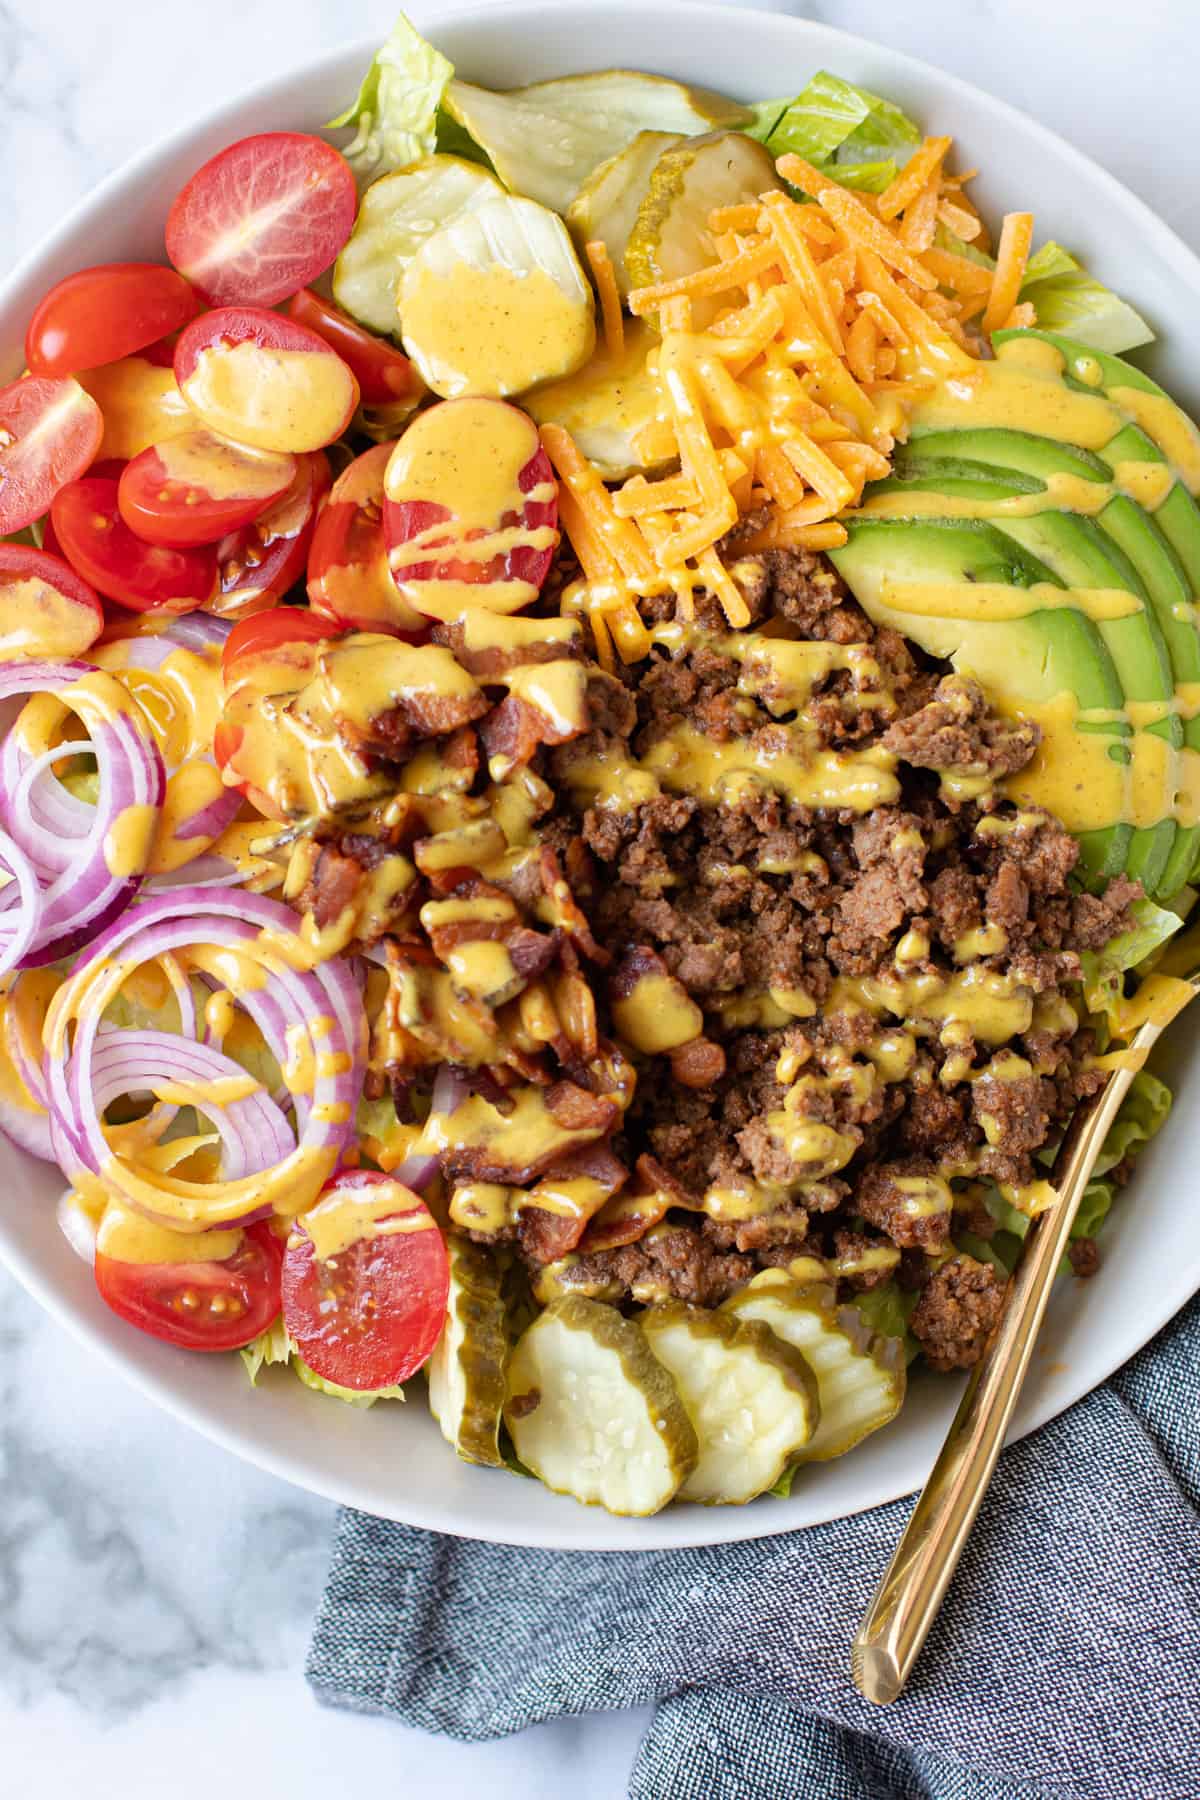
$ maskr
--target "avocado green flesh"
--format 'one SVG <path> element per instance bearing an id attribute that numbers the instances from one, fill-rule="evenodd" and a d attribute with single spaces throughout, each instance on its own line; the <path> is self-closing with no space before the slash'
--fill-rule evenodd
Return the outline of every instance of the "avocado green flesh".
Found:
<path id="1" fill-rule="evenodd" d="M 1176 683 L 1200 683 L 1200 637 L 1191 618 L 1192 589 L 1180 559 L 1151 517 L 1126 495 L 1116 495 L 1098 516 L 1097 522 L 1133 565 L 1150 599 L 1167 646 Z M 1170 855 L 1157 883 L 1157 891 L 1168 897 L 1188 882 L 1200 851 L 1200 826 L 1178 827 Z M 1192 750 L 1200 750 L 1200 716 L 1181 721 L 1182 745 Z"/>
<path id="2" fill-rule="evenodd" d="M 1036 478 L 1008 471 L 995 471 L 985 464 L 961 457 L 928 460 L 918 450 L 902 449 L 894 455 L 892 475 L 871 483 L 866 497 L 884 492 L 931 491 L 978 500 L 998 500 L 1044 491 L 1045 484 Z"/>
<path id="3" fill-rule="evenodd" d="M 1138 612 L 1099 622 L 1098 628 L 1111 655 L 1127 699 L 1137 702 L 1170 702 L 1174 693 L 1174 678 L 1162 632 L 1133 565 L 1092 520 L 1070 513 L 1051 511 L 1020 520 L 1005 520 L 1000 528 L 1034 554 L 1042 556 L 1069 587 L 1124 589 L 1143 602 Z M 1157 825 L 1133 831 L 1123 868 L 1131 878 L 1141 880 L 1148 894 L 1157 893 L 1178 833 L 1174 819 L 1163 819 Z M 1147 728 L 1147 734 L 1162 737 L 1175 748 L 1182 744 L 1182 729 L 1177 715 L 1173 713 Z"/>
<path id="4" fill-rule="evenodd" d="M 1045 478 L 1057 474 L 1068 474 L 1095 482 L 1109 482 L 1113 475 L 1108 463 L 1092 452 L 1031 433 L 1000 427 L 923 432 L 915 428 L 907 450 L 923 462 L 933 459 L 943 462 L 965 459 L 976 465 L 984 465 L 1003 474 L 1006 480 L 1021 476 L 1036 480 L 1038 486 L 1044 486 Z M 1019 491 L 1037 491 L 1031 487 Z"/>
<path id="5" fill-rule="evenodd" d="M 987 521 L 860 518 L 847 520 L 848 543 L 831 553 L 834 564 L 873 620 L 890 626 L 964 673 L 974 675 L 988 691 L 1028 702 L 1051 699 L 1066 690 L 1075 693 L 1081 711 L 1120 712 L 1125 699 L 1114 663 L 1095 624 L 1084 613 L 1068 608 L 1044 609 L 1021 620 L 1000 622 L 912 615 L 889 606 L 882 595 L 888 577 L 954 586 L 974 582 L 1029 588 L 1036 584 L 1065 585 L 1052 570 Z M 1080 835 L 1081 873 L 1092 886 L 1123 870 L 1134 833 L 1126 824 Z M 1013 673 L 1019 674 L 1020 691 L 1013 689 Z"/>
<path id="6" fill-rule="evenodd" d="M 1054 345 L 1064 357 L 1066 375 L 1089 391 L 1107 391 L 1113 388 L 1133 389 L 1169 398 L 1163 389 L 1139 369 L 1110 353 L 1092 348 L 1064 335 L 1035 328 L 1001 330 L 991 335 L 994 346 L 1016 338 L 1035 338 Z M 1097 382 L 1086 377 L 1095 369 L 1099 369 L 1101 380 Z"/>

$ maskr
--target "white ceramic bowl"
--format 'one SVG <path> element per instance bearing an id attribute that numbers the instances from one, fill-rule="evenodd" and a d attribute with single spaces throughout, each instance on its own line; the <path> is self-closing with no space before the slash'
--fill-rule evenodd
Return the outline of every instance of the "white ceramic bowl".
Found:
<path id="1" fill-rule="evenodd" d="M 153 1400 L 239 1455 L 307 1489 L 380 1515 L 467 1536 L 560 1548 L 659 1548 L 766 1535 L 848 1514 L 915 1489 L 924 1479 L 957 1398 L 957 1384 L 928 1376 L 917 1378 L 900 1420 L 844 1460 L 806 1472 L 789 1502 L 765 1500 L 744 1508 L 677 1507 L 646 1521 L 618 1521 L 518 1479 L 458 1463 L 427 1414 L 419 1381 L 407 1406 L 381 1405 L 365 1413 L 324 1400 L 276 1370 L 252 1392 L 236 1358 L 180 1354 L 124 1325 L 100 1303 L 88 1272 L 59 1236 L 52 1206 L 63 1186 L 58 1174 L 0 1142 L 0 1254 L 25 1286 L 77 1337 L 80 1355 L 106 1356 Z M 657 71 L 750 99 L 798 91 L 816 68 L 827 67 L 899 102 L 929 129 L 954 134 L 966 162 L 983 168 L 975 195 L 994 215 L 1013 206 L 1036 210 L 1040 235 L 1061 238 L 1135 302 L 1162 335 L 1145 364 L 1195 411 L 1200 376 L 1190 353 L 1200 292 L 1200 263 L 1140 201 L 1043 126 L 931 67 L 806 20 L 687 4 L 592 5 L 559 3 L 459 15 L 435 26 L 436 41 L 468 78 L 500 87 L 575 71 L 617 66 Z M 1089 1283 L 1066 1282 L 1056 1295 L 1018 1419 L 1018 1434 L 1043 1423 L 1096 1385 L 1147 1340 L 1200 1285 L 1200 1233 L 1194 1221 L 1200 1178 L 1188 1151 L 1187 1109 L 1200 1077 L 1186 1068 L 1198 1030 L 1185 1016 L 1166 1048 L 1162 1071 L 1176 1084 L 1177 1114 L 1147 1154 L 1105 1237 L 1102 1270 Z M 376 46 L 360 42 L 257 89 L 144 154 L 100 186 L 0 288 L 0 377 L 18 373 L 25 322 L 44 289 L 75 268 L 114 258 L 162 259 L 162 219 L 177 188 L 207 156 L 248 132 L 316 128 L 347 102 Z"/>

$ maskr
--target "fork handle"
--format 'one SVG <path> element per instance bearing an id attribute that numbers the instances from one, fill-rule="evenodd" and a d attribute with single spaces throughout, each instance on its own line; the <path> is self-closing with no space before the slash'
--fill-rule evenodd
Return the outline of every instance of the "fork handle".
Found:
<path id="1" fill-rule="evenodd" d="M 1163 1027 L 1155 1023 L 1142 1026 L 1128 1045 L 1127 1061 L 1076 1115 L 1058 1156 L 1053 1176 L 1059 1199 L 1033 1221 L 1025 1239 L 1002 1314 L 970 1379 L 941 1451 L 852 1645 L 851 1668 L 855 1684 L 869 1701 L 882 1706 L 895 1700 L 903 1689 L 938 1612 L 990 1480 L 1025 1378 L 1056 1272 L 1101 1145 L 1136 1072 Z"/>

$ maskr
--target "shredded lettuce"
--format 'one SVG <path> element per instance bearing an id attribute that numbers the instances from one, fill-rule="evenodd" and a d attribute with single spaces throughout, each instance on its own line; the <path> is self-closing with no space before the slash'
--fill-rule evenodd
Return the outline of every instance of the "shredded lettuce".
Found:
<path id="1" fill-rule="evenodd" d="M 754 108 L 754 121 L 748 129 L 776 157 L 789 152 L 801 156 L 842 184 L 878 194 L 889 185 L 913 148 L 921 142 L 921 129 L 891 102 L 825 71 L 819 71 L 793 101 L 763 101 Z"/>
<path id="2" fill-rule="evenodd" d="M 1075 257 L 1052 240 L 1038 250 L 1027 265 L 1020 298 L 1034 303 L 1039 328 L 1061 332 L 1096 349 L 1116 354 L 1153 342 L 1155 333 L 1135 309 L 1092 276 L 1082 266 Z"/>
<path id="3" fill-rule="evenodd" d="M 1118 1008 L 1123 996 L 1125 974 L 1143 963 L 1182 927 L 1183 919 L 1174 908 L 1161 908 L 1144 898 L 1134 903 L 1132 909 L 1136 923 L 1130 930 L 1114 938 L 1099 952 L 1082 952 L 1080 958 L 1083 971 L 1084 995 L 1089 1011 L 1105 1019 L 1110 1029 L 1116 1028 Z"/>
<path id="4" fill-rule="evenodd" d="M 452 64 L 419 33 L 403 13 L 371 64 L 352 105 L 328 123 L 330 128 L 355 126 L 356 136 L 344 153 L 362 189 L 380 175 L 408 165 L 437 148 L 439 112 L 442 95 L 454 72 Z"/>
<path id="5" fill-rule="evenodd" d="M 906 1292 L 893 1280 L 855 1295 L 851 1303 L 869 1329 L 878 1336 L 900 1339 L 904 1345 L 906 1358 L 910 1363 L 918 1352 L 918 1347 L 909 1330 L 909 1321 L 918 1299 L 917 1291 Z"/>
<path id="6" fill-rule="evenodd" d="M 325 1380 L 308 1367 L 299 1355 L 295 1354 L 292 1360 L 293 1370 L 304 1385 L 320 1393 L 361 1409 L 368 1408 L 380 1399 L 405 1399 L 403 1387 L 396 1385 L 368 1391 L 353 1390 Z"/>
<path id="7" fill-rule="evenodd" d="M 256 1385 L 262 1367 L 288 1363 L 294 1349 L 280 1315 L 271 1325 L 249 1344 L 238 1351 L 252 1386 Z"/>

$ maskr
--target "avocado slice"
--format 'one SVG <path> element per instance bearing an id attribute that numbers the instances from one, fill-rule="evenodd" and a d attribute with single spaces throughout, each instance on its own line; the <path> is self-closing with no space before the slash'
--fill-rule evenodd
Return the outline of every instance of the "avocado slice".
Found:
<path id="1" fill-rule="evenodd" d="M 1065 691 L 1075 694 L 1081 711 L 1120 713 L 1125 698 L 1114 661 L 1096 624 L 1081 611 L 1068 607 L 1047 607 L 1016 620 L 963 619 L 941 614 L 915 614 L 890 606 L 885 596 L 888 580 L 911 580 L 926 585 L 998 584 L 1024 590 L 1042 583 L 1062 589 L 1067 584 L 1045 562 L 988 521 L 920 518 L 872 518 L 859 516 L 846 519 L 847 544 L 831 552 L 831 559 L 871 618 L 908 636 L 929 653 L 976 677 L 990 693 L 1014 703 L 1048 701 Z M 1081 834 L 1081 873 L 1094 884 L 1124 870 L 1134 834 L 1126 824 Z M 1116 723 L 1096 727 L 1112 736 L 1109 755 L 1127 755 L 1121 740 L 1129 728 Z"/>
<path id="2" fill-rule="evenodd" d="M 996 521 L 998 528 L 1036 556 L 1042 557 L 1068 587 L 1118 589 L 1136 596 L 1142 605 L 1125 617 L 1098 620 L 1098 630 L 1108 648 L 1128 702 L 1168 704 L 1173 700 L 1175 679 L 1163 634 L 1143 583 L 1129 558 L 1092 520 L 1077 514 L 1050 510 L 1027 518 Z M 1141 880 L 1148 895 L 1157 893 L 1178 833 L 1174 819 L 1166 816 L 1153 826 L 1133 831 L 1124 868 L 1132 878 Z M 1147 734 L 1161 738 L 1175 750 L 1184 742 L 1178 714 L 1172 711 L 1146 728 Z M 1164 812 L 1173 806 L 1176 771 L 1171 769 L 1170 790 L 1161 796 Z"/>
<path id="3" fill-rule="evenodd" d="M 1111 482 L 1113 472 L 1107 462 L 1091 451 L 1032 433 L 999 427 L 923 432 L 917 424 L 906 449 L 920 459 L 967 459 L 1002 472 L 1005 477 L 1017 475 L 1038 479 L 1043 487 L 1047 477 L 1056 474 L 1070 474 L 1092 482 Z"/>
<path id="4" fill-rule="evenodd" d="M 890 492 L 928 491 L 981 501 L 998 500 L 1044 491 L 1046 485 L 1038 479 L 1007 470 L 993 470 L 984 463 L 961 456 L 928 459 L 917 449 L 902 447 L 894 454 L 892 474 L 870 483 L 864 492 L 863 505 L 868 511 L 873 495 Z"/>

